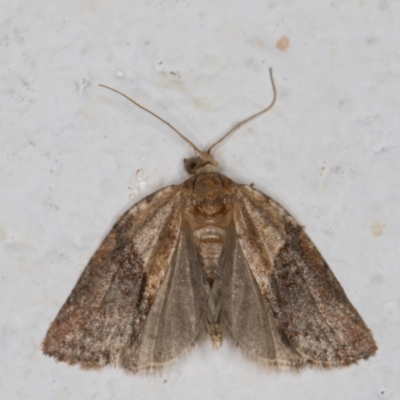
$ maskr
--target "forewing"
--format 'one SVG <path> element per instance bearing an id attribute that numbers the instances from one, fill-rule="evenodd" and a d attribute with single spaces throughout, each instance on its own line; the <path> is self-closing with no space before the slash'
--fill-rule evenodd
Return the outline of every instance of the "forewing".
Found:
<path id="1" fill-rule="evenodd" d="M 60 360 L 73 364 L 78 363 L 87 368 L 97 368 L 109 363 L 116 363 L 121 350 L 128 340 L 132 342 L 138 336 L 173 256 L 180 230 L 180 203 L 179 186 L 170 186 L 151 195 L 136 204 L 119 219 L 92 258 L 66 302 L 51 325 L 43 342 L 43 352 Z"/>
<path id="2" fill-rule="evenodd" d="M 347 298 L 341 286 L 316 248 L 307 236 L 301 226 L 278 204 L 268 197 L 248 186 L 241 185 L 238 190 L 234 216 L 235 227 L 244 258 L 251 271 L 264 302 L 264 307 L 271 312 L 273 319 L 270 323 L 270 330 L 278 333 L 281 342 L 290 352 L 290 356 L 284 356 L 287 362 L 277 361 L 277 365 L 286 365 L 297 367 L 306 364 L 328 367 L 347 365 L 374 354 L 377 348 L 370 331 Z M 266 339 L 271 336 L 266 328 Z"/>
<path id="3" fill-rule="evenodd" d="M 175 251 L 163 282 L 150 311 L 138 340 L 125 348 L 122 353 L 121 361 L 123 367 L 134 372 L 141 370 L 155 370 L 172 361 L 194 344 L 205 326 L 204 320 L 207 298 L 207 282 L 196 253 L 191 229 L 185 220 L 183 220 L 179 238 Z"/>

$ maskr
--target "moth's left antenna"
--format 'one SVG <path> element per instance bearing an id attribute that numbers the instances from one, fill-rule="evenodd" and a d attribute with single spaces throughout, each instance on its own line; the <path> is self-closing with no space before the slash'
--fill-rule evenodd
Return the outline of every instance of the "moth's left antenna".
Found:
<path id="1" fill-rule="evenodd" d="M 103 87 L 112 91 L 124 97 L 138 107 L 147 112 L 168 126 L 174 131 L 191 146 L 192 146 L 195 151 L 197 154 L 201 154 L 202 152 L 188 139 L 170 123 L 159 116 L 150 110 L 141 105 L 128 96 L 121 92 L 115 89 L 102 84 L 99 84 L 99 86 Z"/>

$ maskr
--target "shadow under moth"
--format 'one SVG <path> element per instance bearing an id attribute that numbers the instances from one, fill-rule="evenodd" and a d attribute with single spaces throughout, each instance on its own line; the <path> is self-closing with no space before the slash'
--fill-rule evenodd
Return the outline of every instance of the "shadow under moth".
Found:
<path id="1" fill-rule="evenodd" d="M 166 187 L 140 201 L 121 216 L 91 259 L 72 292 L 51 325 L 42 344 L 44 353 L 58 360 L 88 368 L 99 368 L 108 364 L 120 366 L 130 372 L 150 372 L 161 369 L 192 347 L 202 338 L 208 336 L 216 347 L 220 346 L 224 337 L 240 348 L 247 357 L 267 367 L 292 370 L 308 367 L 330 368 L 349 365 L 374 354 L 377 348 L 371 332 L 347 298 L 341 286 L 320 254 L 303 229 L 288 212 L 272 199 L 250 186 L 236 183 L 217 171 L 217 164 L 211 155 L 213 147 L 246 122 L 269 110 L 276 101 L 276 89 L 270 69 L 270 75 L 274 96 L 269 106 L 234 126 L 206 152 L 201 151 L 171 125 L 123 94 L 112 89 L 167 124 L 194 148 L 196 157 L 184 161 L 187 172 L 192 176 L 180 185 Z"/>

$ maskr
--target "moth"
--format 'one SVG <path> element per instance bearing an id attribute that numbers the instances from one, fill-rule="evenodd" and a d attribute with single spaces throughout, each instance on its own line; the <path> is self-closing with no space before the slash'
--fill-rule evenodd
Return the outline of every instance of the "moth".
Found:
<path id="1" fill-rule="evenodd" d="M 123 94 L 111 88 L 167 124 L 193 147 L 197 156 L 184 161 L 185 170 L 192 176 L 180 185 L 169 186 L 143 199 L 121 216 L 91 259 L 67 300 L 52 323 L 42 344 L 43 353 L 58 360 L 88 368 L 99 368 L 108 364 L 117 365 L 133 373 L 159 370 L 176 359 L 203 338 L 209 337 L 217 349 L 225 338 L 241 349 L 245 356 L 265 366 L 277 369 L 295 370 L 305 367 L 329 368 L 346 366 L 374 355 L 377 348 L 371 332 L 349 300 L 322 256 L 296 220 L 274 200 L 250 186 L 237 183 L 218 172 L 211 150 L 225 138 L 243 124 L 271 109 L 278 97 L 270 68 L 273 99 L 269 106 L 237 124 L 204 153 L 170 124 Z"/>

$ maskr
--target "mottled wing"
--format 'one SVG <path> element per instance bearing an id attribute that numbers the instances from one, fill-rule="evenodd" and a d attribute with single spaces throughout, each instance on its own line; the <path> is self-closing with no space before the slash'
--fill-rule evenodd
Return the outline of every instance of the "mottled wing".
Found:
<path id="1" fill-rule="evenodd" d="M 170 275 L 170 267 L 176 256 L 176 249 L 181 229 L 180 186 L 170 186 L 151 195 L 136 204 L 119 219 L 92 258 L 69 297 L 49 329 L 42 345 L 45 353 L 59 360 L 89 368 L 100 367 L 109 363 L 117 364 L 122 349 L 127 345 L 135 342 L 139 337 L 164 278 L 165 274 Z"/>
<path id="2" fill-rule="evenodd" d="M 122 353 L 121 359 L 123 367 L 134 372 L 144 369 L 149 370 L 157 369 L 177 358 L 184 351 L 193 346 L 205 327 L 204 320 L 208 293 L 207 288 L 208 284 L 197 255 L 195 248 L 192 231 L 187 222 L 183 220 L 179 238 L 174 255 L 163 282 L 150 311 L 138 340 L 125 348 Z"/>
<path id="3" fill-rule="evenodd" d="M 339 283 L 318 251 L 299 224 L 279 205 L 271 199 L 249 186 L 239 185 L 234 213 L 235 233 L 231 233 L 230 244 L 237 260 L 232 260 L 232 273 L 241 273 L 245 283 L 238 284 L 236 279 L 232 278 L 230 284 L 232 307 L 230 314 L 231 322 L 227 319 L 231 333 L 245 352 L 251 357 L 272 365 L 297 368 L 307 364 L 325 367 L 344 366 L 369 357 L 375 353 L 377 348 L 370 331 L 348 299 Z M 253 304 L 257 311 L 252 310 L 249 303 L 252 298 Z M 228 273 L 224 281 L 228 284 Z M 235 293 L 239 293 L 238 298 L 233 297 Z M 225 264 L 229 261 L 226 254 Z M 245 293 L 240 298 L 240 292 Z M 264 331 L 264 340 L 261 339 Z"/>

